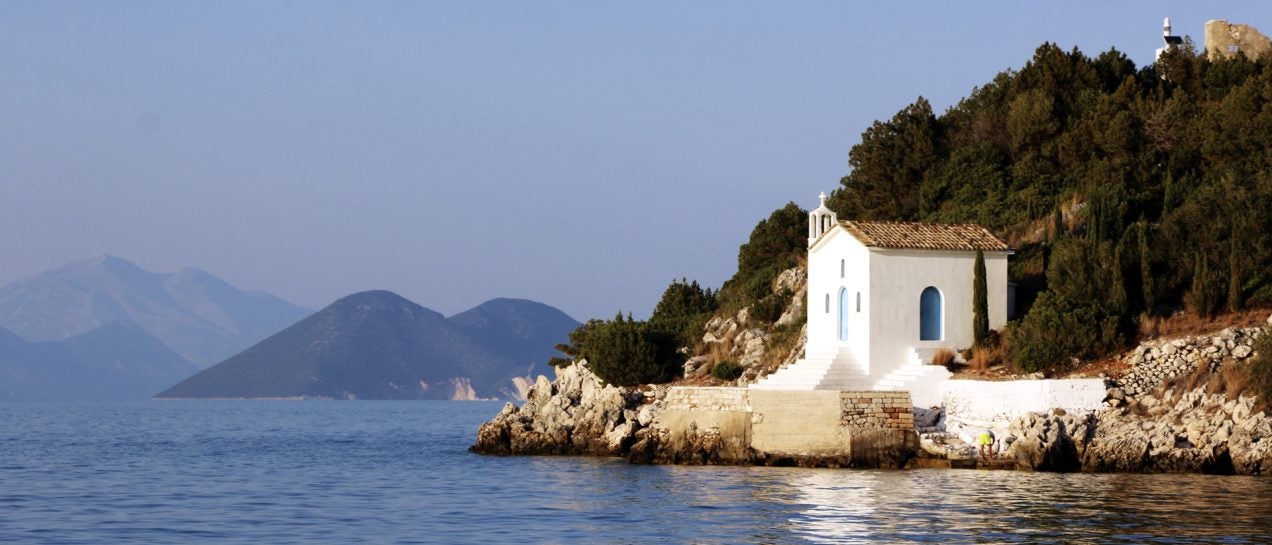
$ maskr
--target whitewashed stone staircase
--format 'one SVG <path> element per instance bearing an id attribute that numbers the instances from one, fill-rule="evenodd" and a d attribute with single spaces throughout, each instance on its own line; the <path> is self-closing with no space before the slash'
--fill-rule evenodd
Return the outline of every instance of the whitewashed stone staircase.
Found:
<path id="1" fill-rule="evenodd" d="M 832 352 L 808 352 L 804 357 L 750 385 L 751 388 L 769 390 L 845 390 L 854 391 L 869 390 L 872 383 L 867 370 L 858 362 L 849 349 L 842 348 Z"/>
<path id="2" fill-rule="evenodd" d="M 834 352 L 813 352 L 750 385 L 753 389 L 776 390 L 910 391 L 914 406 L 927 407 L 940 405 L 941 384 L 950 378 L 951 374 L 944 366 L 930 365 L 930 359 L 937 349 L 919 349 L 911 348 L 904 364 L 882 377 L 871 377 L 866 367 L 860 364 L 848 349 L 840 349 Z"/>
<path id="3" fill-rule="evenodd" d="M 895 391 L 902 390 L 909 391 L 915 406 L 924 407 L 939 406 L 941 398 L 941 384 L 953 375 L 943 366 L 930 364 L 933 355 L 939 349 L 921 349 L 911 348 L 905 363 L 875 382 L 872 389 L 878 391 Z"/>

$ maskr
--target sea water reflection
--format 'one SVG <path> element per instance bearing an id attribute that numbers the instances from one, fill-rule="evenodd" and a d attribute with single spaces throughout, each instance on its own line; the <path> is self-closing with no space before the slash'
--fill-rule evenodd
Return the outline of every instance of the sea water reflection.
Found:
<path id="1" fill-rule="evenodd" d="M 620 462 L 584 458 L 534 458 L 532 464 L 539 475 L 554 475 L 547 505 L 556 515 L 555 520 L 582 519 L 563 526 L 525 528 L 543 542 L 763 543 L 1267 543 L 1272 542 L 1272 482 L 1262 478 L 1191 475 L 1091 475 L 962 470 L 920 470 L 898 471 L 731 467 L 630 466 Z"/>
<path id="2" fill-rule="evenodd" d="M 962 470 L 892 471 L 746 467 L 633 466 L 616 459 L 552 457 L 488 457 L 466 452 L 478 425 L 500 409 L 498 404 L 335 402 L 224 402 L 93 405 L 0 404 L 0 542 L 65 543 L 203 542 L 208 543 L 662 543 L 673 544 L 929 542 L 958 543 L 1272 543 L 1272 479 L 1191 475 L 1070 475 Z"/>
<path id="3" fill-rule="evenodd" d="M 1272 541 L 1272 512 L 1268 507 L 1272 484 L 1263 478 L 1190 475 L 1095 475 L 943 470 L 885 471 L 824 471 L 808 471 L 792 478 L 789 485 L 799 490 L 798 502 L 804 505 L 791 518 L 793 534 L 815 543 L 917 542 L 1046 543 L 1267 543 Z"/>

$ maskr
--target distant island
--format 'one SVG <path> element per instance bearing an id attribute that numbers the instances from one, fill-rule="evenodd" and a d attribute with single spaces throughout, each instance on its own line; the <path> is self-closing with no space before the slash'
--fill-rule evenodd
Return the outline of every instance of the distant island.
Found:
<path id="1" fill-rule="evenodd" d="M 579 323 L 555 308 L 537 302 L 515 299 L 495 299 L 449 318 L 387 291 L 369 291 L 350 295 L 232 357 L 158 393 L 157 398 L 315 398 L 338 399 L 522 399 L 536 376 L 551 372 L 545 363 L 553 350 Z"/>
<path id="2" fill-rule="evenodd" d="M 545 363 L 578 322 L 553 307 L 523 299 L 494 299 L 448 318 L 386 291 L 368 292 L 345 297 L 316 314 L 266 293 L 242 291 L 204 271 L 187 267 L 171 273 L 151 273 L 120 257 L 104 256 L 78 261 L 13 282 L 0 289 L 0 400 L 63 401 L 119 401 L 148 399 L 160 391 L 166 397 L 397 399 L 522 399 L 537 375 L 553 372 Z"/>

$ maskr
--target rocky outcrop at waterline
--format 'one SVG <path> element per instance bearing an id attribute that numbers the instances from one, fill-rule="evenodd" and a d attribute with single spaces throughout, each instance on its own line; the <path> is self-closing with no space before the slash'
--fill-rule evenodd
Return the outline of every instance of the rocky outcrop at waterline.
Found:
<path id="1" fill-rule="evenodd" d="M 647 429 L 656 413 L 658 400 L 667 388 L 656 386 L 640 388 L 618 387 L 604 384 L 587 366 L 586 360 L 557 370 L 557 380 L 550 382 L 542 375 L 528 392 L 526 402 L 520 407 L 508 402 L 499 414 L 479 428 L 476 444 L 469 449 L 482 454 L 624 456 L 636 441 L 637 433 Z"/>
<path id="2" fill-rule="evenodd" d="M 1066 414 L 1030 414 L 1013 422 L 1005 457 L 1024 469 L 1051 471 L 1181 473 L 1203 473 L 1261 475 L 1272 472 L 1272 418 L 1255 409 L 1255 398 L 1244 395 L 1233 401 L 1221 394 L 1208 394 L 1204 387 L 1183 392 L 1167 389 L 1143 396 L 1127 406 L 1107 409 L 1094 414 L 1079 417 Z"/>

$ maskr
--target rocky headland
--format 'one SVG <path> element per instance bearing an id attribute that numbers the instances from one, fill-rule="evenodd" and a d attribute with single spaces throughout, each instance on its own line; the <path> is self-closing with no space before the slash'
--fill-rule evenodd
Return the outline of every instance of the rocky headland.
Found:
<path id="1" fill-rule="evenodd" d="M 1184 472 L 1259 475 L 1272 472 L 1272 417 L 1262 410 L 1254 394 L 1243 394 L 1228 368 L 1247 364 L 1254 355 L 1253 341 L 1265 333 L 1262 328 L 1228 329 L 1212 335 L 1146 342 L 1124 356 L 1131 366 L 1119 379 L 1108 378 L 1105 408 L 1083 414 L 1063 411 L 1029 413 L 1008 423 L 995 445 L 996 461 L 979 466 L 1046 471 L 1122 472 Z M 660 426 L 658 417 L 667 405 L 668 385 L 622 388 L 603 384 L 582 361 L 559 370 L 555 381 L 540 376 L 521 407 L 510 403 L 480 428 L 473 452 L 504 455 L 586 455 L 623 457 L 634 463 L 792 465 L 815 467 L 903 467 L 926 466 L 977 467 L 977 452 L 963 437 L 944 429 L 949 416 L 940 408 L 914 410 L 914 441 L 893 441 L 864 462 L 836 457 L 774 457 L 746 449 L 717 426 L 691 427 L 680 441 L 669 441 L 670 430 Z"/>

